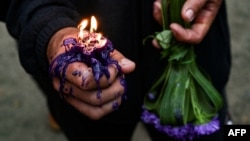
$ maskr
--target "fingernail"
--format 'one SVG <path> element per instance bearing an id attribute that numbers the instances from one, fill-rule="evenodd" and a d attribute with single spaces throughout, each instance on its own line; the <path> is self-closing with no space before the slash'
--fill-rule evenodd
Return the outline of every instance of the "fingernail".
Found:
<path id="1" fill-rule="evenodd" d="M 154 2 L 155 9 L 156 7 L 159 11 L 161 8 L 161 3 L 158 1 Z"/>
<path id="2" fill-rule="evenodd" d="M 156 14 L 160 13 L 161 11 L 160 12 L 161 6 L 162 5 L 158 2 L 155 2 L 154 4 L 153 13 Z"/>
<path id="3" fill-rule="evenodd" d="M 186 18 L 187 17 L 189 22 L 191 22 L 194 18 L 194 11 L 192 9 L 188 9 L 185 14 L 186 14 Z"/>

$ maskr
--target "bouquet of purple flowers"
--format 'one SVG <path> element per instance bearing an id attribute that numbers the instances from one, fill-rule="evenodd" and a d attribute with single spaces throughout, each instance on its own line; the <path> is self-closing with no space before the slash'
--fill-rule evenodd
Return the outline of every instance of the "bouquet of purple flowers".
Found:
<path id="1" fill-rule="evenodd" d="M 220 129 L 220 124 L 218 118 L 218 112 L 223 104 L 222 97 L 214 87 L 207 74 L 200 68 L 196 62 L 196 58 L 194 50 L 194 45 L 182 43 L 177 41 L 172 34 L 169 28 L 170 23 L 174 22 L 178 23 L 187 28 L 189 28 L 190 24 L 183 21 L 180 14 L 183 5 L 186 0 L 161 0 L 162 8 L 163 29 L 162 32 L 157 33 L 153 36 L 158 42 L 158 43 L 162 48 L 162 57 L 167 60 L 165 69 L 161 76 L 153 85 L 144 99 L 142 118 L 145 123 L 154 125 L 155 128 L 161 132 L 165 133 L 169 136 L 181 140 L 192 140 L 201 135 L 208 135 Z"/>

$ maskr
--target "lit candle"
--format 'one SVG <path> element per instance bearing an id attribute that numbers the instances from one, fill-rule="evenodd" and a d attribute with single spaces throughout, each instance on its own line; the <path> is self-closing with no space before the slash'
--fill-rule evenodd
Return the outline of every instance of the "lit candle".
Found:
<path id="1" fill-rule="evenodd" d="M 124 86 L 126 92 L 126 82 L 124 78 L 123 79 L 123 74 L 119 65 L 118 62 L 110 57 L 110 54 L 114 49 L 111 41 L 104 37 L 101 33 L 97 33 L 97 22 L 94 16 L 91 17 L 90 30 L 85 30 L 88 25 L 88 20 L 84 19 L 78 26 L 79 31 L 77 39 L 75 38 L 68 38 L 63 41 L 63 44 L 66 50 L 66 52 L 58 56 L 50 65 L 50 73 L 55 76 L 59 78 L 61 82 L 60 91 L 62 94 L 65 93 L 65 89 L 66 89 L 64 85 L 66 81 L 66 71 L 69 64 L 76 62 L 84 62 L 88 66 L 92 68 L 92 72 L 97 85 L 99 85 L 100 78 L 104 76 L 108 79 L 110 78 L 110 74 L 108 68 L 109 64 L 115 66 L 118 71 L 118 76 L 120 76 L 120 82 L 122 86 Z M 85 80 L 82 70 L 76 70 L 72 72 L 72 76 L 78 77 L 82 77 L 82 87 L 86 87 Z M 99 92 L 98 90 L 97 97 L 99 99 L 101 99 L 101 88 L 98 86 Z M 112 108 L 117 109 L 118 105 L 115 101 Z M 73 95 L 74 91 L 72 87 L 69 92 Z"/>
<path id="2" fill-rule="evenodd" d="M 79 26 L 78 24 L 78 29 L 80 30 L 78 34 L 78 41 L 80 41 L 87 36 L 88 36 L 89 33 L 85 30 L 83 30 L 87 27 L 88 23 L 88 20 L 84 19 L 80 24 Z"/>
<path id="3" fill-rule="evenodd" d="M 91 22 L 90 29 L 89 31 L 85 30 L 88 24 L 88 20 L 84 19 L 78 26 L 79 30 L 80 30 L 78 36 L 78 42 L 82 44 L 82 46 L 89 48 L 100 48 L 106 45 L 107 39 L 104 37 L 103 37 L 101 33 L 96 33 L 97 29 L 97 22 L 95 17 L 93 15 L 91 18 Z"/>

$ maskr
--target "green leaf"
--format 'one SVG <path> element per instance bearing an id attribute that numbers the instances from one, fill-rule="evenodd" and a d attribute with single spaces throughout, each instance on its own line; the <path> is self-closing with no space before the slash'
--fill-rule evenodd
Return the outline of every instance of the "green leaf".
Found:
<path id="1" fill-rule="evenodd" d="M 171 46 L 170 45 L 172 38 L 172 32 L 169 30 L 162 30 L 164 31 L 158 33 L 158 35 L 157 33 L 155 37 L 159 45 L 164 49 L 167 49 Z"/>
<path id="2" fill-rule="evenodd" d="M 222 106 L 223 101 L 221 96 L 210 80 L 207 76 L 206 72 L 202 71 L 196 63 L 195 57 L 194 46 L 190 44 L 187 44 L 179 42 L 175 39 L 168 27 L 173 22 L 179 23 L 181 25 L 186 28 L 190 27 L 190 24 L 185 22 L 184 21 L 181 16 L 181 10 L 183 5 L 186 0 L 162 0 L 162 8 L 163 26 L 163 30 L 155 34 L 154 37 L 162 48 L 163 49 L 161 53 L 162 57 L 167 59 L 165 70 L 161 76 L 150 89 L 149 92 L 155 96 L 155 100 L 149 99 L 146 95 L 144 99 L 144 104 L 145 108 L 151 112 L 153 112 L 159 117 L 162 124 L 173 125 L 184 125 L 188 123 L 201 124 L 209 122 L 218 112 Z"/>
<path id="3" fill-rule="evenodd" d="M 188 52 L 187 47 L 186 46 L 174 45 L 176 46 L 172 46 L 171 49 L 171 53 L 169 57 L 169 61 L 179 61 L 183 60 L 186 55 Z"/>

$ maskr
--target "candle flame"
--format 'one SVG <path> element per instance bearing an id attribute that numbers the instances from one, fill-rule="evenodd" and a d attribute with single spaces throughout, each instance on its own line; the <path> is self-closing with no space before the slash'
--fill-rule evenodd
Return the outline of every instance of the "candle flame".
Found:
<path id="1" fill-rule="evenodd" d="M 107 39 L 103 37 L 101 33 L 96 33 L 97 27 L 97 21 L 95 17 L 93 16 L 91 16 L 90 23 L 91 21 L 90 26 L 90 31 L 88 31 L 85 29 L 88 25 L 88 20 L 85 19 L 81 21 L 81 22 L 78 26 L 79 30 L 80 30 L 78 34 L 78 42 L 82 44 L 84 44 L 84 46 L 89 47 L 90 47 L 94 46 L 98 48 L 99 47 L 101 47 L 105 45 L 107 41 Z"/>
<path id="2" fill-rule="evenodd" d="M 96 31 L 97 29 L 97 22 L 95 17 L 93 16 L 91 16 L 91 21 L 90 32 L 92 33 Z"/>
<path id="3" fill-rule="evenodd" d="M 88 23 L 88 20 L 85 19 L 83 20 L 82 21 L 78 26 L 79 30 L 80 30 L 78 36 L 78 38 L 83 39 L 86 33 L 87 32 L 83 30 L 87 27 Z"/>
<path id="4" fill-rule="evenodd" d="M 88 20 L 87 19 L 83 19 L 79 25 L 78 24 L 78 28 L 81 30 L 83 30 L 87 27 L 88 23 Z"/>

